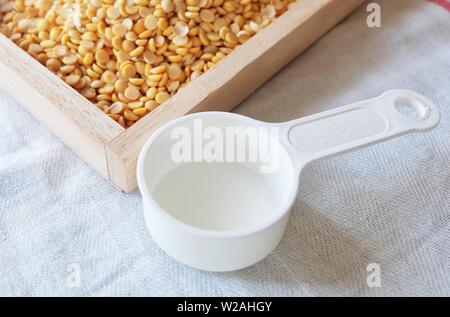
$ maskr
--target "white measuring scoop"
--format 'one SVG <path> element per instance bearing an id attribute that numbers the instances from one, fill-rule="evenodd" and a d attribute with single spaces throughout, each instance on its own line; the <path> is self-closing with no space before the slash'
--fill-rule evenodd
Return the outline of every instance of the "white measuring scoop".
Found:
<path id="1" fill-rule="evenodd" d="M 290 211 L 296 197 L 301 172 L 306 165 L 317 160 L 409 133 L 430 130 L 438 124 L 440 115 L 433 103 L 422 95 L 406 90 L 392 90 L 378 97 L 299 119 L 279 124 L 262 122 L 240 115 L 223 112 L 201 112 L 181 117 L 165 125 L 152 135 L 141 151 L 137 168 L 138 184 L 143 197 L 145 221 L 153 239 L 173 258 L 191 267 L 211 271 L 231 271 L 247 267 L 263 259 L 278 245 L 285 231 Z M 257 143 L 251 143 L 255 136 L 261 136 Z M 226 137 L 231 130 L 234 141 Z M 267 139 L 261 131 L 269 131 Z M 239 145 L 247 145 L 243 152 Z"/>

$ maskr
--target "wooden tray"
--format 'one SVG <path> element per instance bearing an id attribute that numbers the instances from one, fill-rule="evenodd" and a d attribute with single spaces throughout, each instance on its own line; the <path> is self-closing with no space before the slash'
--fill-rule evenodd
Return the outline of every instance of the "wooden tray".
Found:
<path id="1" fill-rule="evenodd" d="M 144 143 L 159 126 L 173 119 L 188 113 L 211 110 L 229 111 L 296 56 L 364 2 L 363 0 L 301 0 L 275 21 L 225 58 L 214 68 L 192 82 L 155 110 L 126 130 L 98 109 L 68 85 L 0 33 L 0 87 L 17 99 L 25 108 L 99 173 L 123 191 L 129 192 L 136 188 L 136 179 L 135 170 L 139 152 Z"/>

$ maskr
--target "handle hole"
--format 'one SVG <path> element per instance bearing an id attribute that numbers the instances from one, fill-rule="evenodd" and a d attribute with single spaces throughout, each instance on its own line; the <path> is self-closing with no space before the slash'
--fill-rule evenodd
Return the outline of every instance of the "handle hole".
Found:
<path id="1" fill-rule="evenodd" d="M 394 100 L 394 107 L 397 112 L 402 116 L 409 119 L 422 119 L 426 117 L 427 113 L 427 108 L 418 100 L 407 97 L 402 97 Z"/>

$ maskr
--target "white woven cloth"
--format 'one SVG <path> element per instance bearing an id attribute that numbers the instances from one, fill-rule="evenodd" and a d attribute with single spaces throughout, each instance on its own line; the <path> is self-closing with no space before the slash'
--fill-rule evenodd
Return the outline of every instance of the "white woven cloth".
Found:
<path id="1" fill-rule="evenodd" d="M 394 87 L 416 90 L 433 100 L 443 113 L 440 125 L 430 133 L 407 136 L 310 166 L 304 173 L 287 232 L 280 246 L 264 261 L 248 269 L 225 274 L 203 272 L 180 265 L 169 257 L 153 242 L 144 225 L 140 193 L 125 194 L 118 191 L 99 176 L 33 118 L 4 92 L 0 93 L 0 295 L 71 295 L 240 296 L 450 295 L 450 14 L 434 3 L 416 0 L 382 0 L 382 28 L 371 29 L 366 26 L 367 12 L 362 8 L 289 65 L 242 104 L 236 112 L 267 121 L 284 121 L 375 96 Z M 381 287 L 368 288 L 366 267 L 372 262 L 380 265 Z"/>

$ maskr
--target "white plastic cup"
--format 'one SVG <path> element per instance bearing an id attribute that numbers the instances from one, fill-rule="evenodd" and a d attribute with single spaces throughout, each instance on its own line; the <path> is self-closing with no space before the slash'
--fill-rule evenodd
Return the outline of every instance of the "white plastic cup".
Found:
<path id="1" fill-rule="evenodd" d="M 138 184 L 143 197 L 145 221 L 152 238 L 173 258 L 191 267 L 211 271 L 232 271 L 247 267 L 263 259 L 278 245 L 285 231 L 290 211 L 297 193 L 299 177 L 304 167 L 311 162 L 405 134 L 430 130 L 438 124 L 440 115 L 433 103 L 422 95 L 406 90 L 392 90 L 378 97 L 281 124 L 266 123 L 236 114 L 221 112 L 203 112 L 181 117 L 163 126 L 147 141 L 140 154 L 137 169 Z M 194 163 L 176 162 L 173 158 L 175 141 L 172 133 L 181 127 L 195 134 L 195 121 L 200 119 L 205 129 L 210 126 L 223 131 L 231 127 L 255 127 L 278 128 L 275 145 L 270 148 L 276 161 L 276 170 L 269 172 L 261 172 L 268 161 L 225 163 L 198 162 Z M 418 114 L 413 117 L 400 113 L 398 105 Z"/>

